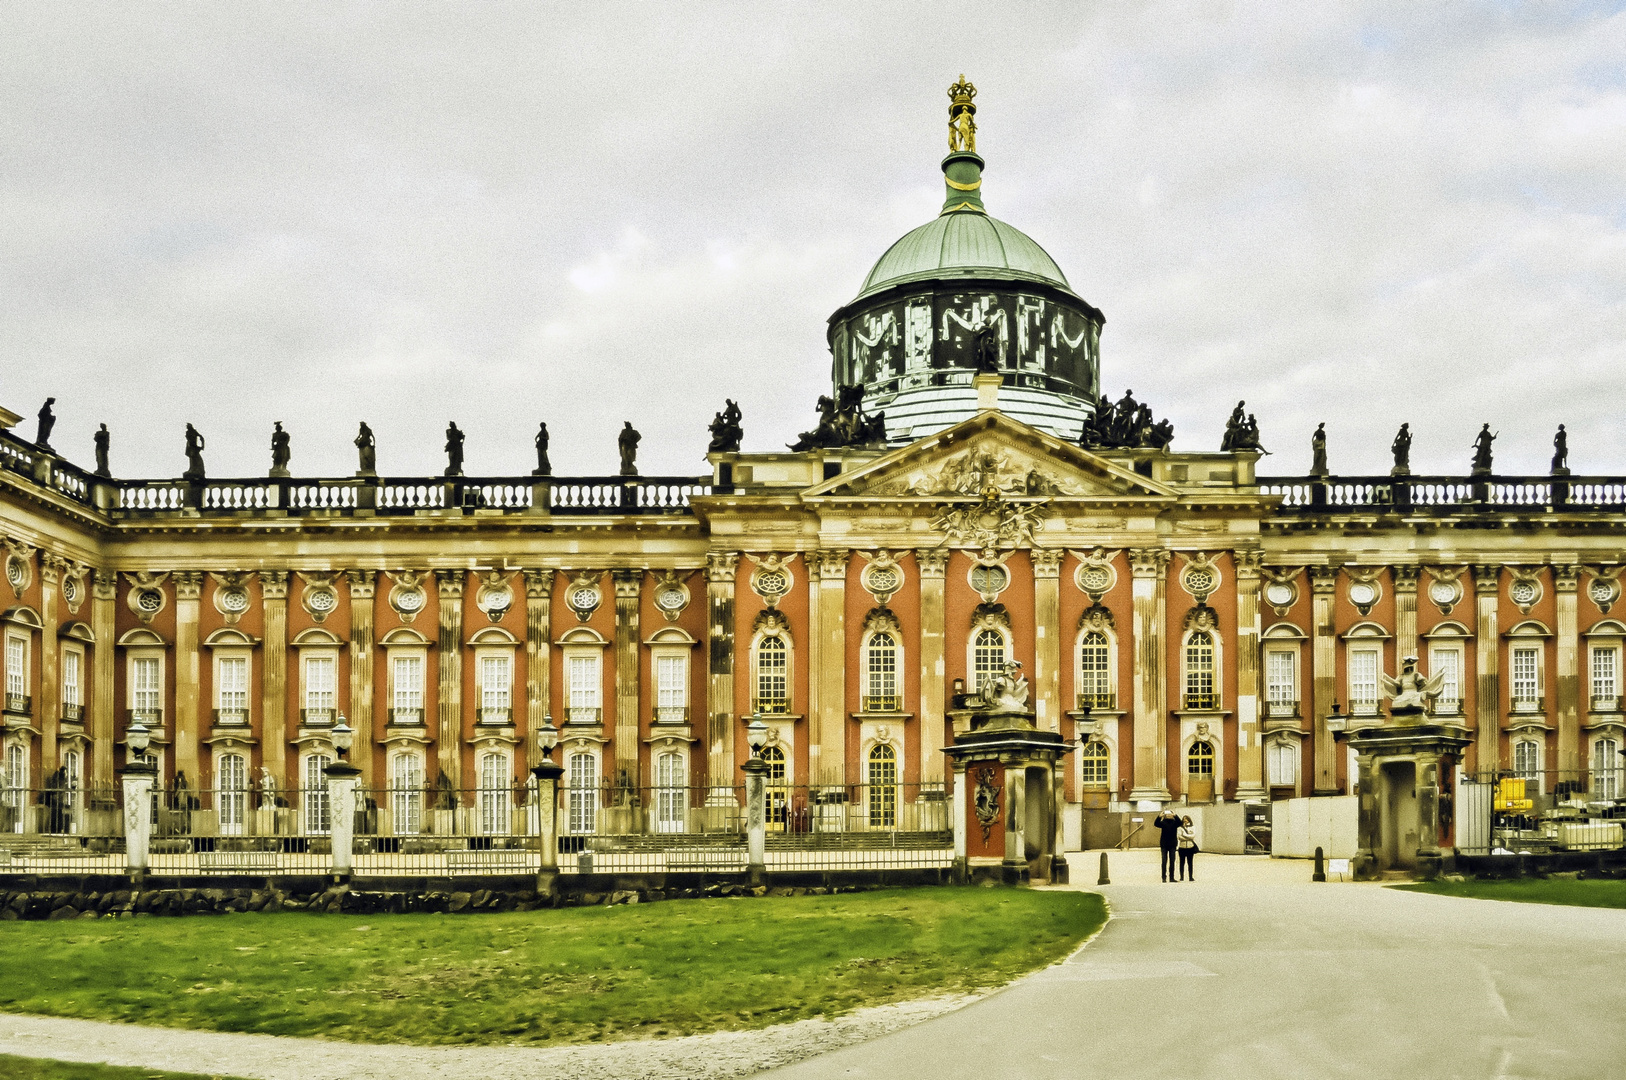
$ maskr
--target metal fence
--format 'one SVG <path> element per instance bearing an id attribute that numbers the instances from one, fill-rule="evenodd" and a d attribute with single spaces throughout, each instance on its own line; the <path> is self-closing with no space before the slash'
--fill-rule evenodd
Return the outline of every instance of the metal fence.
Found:
<path id="1" fill-rule="evenodd" d="M 1452 807 L 1457 849 L 1466 854 L 1545 854 L 1550 852 L 1618 850 L 1626 846 L 1626 769 L 1617 764 L 1607 764 L 1586 772 L 1531 769 L 1464 774 L 1457 780 Z"/>
<path id="2" fill-rule="evenodd" d="M 32 787 L 0 786 L 0 872 L 43 875 L 66 874 L 121 873 L 126 869 L 121 800 L 116 789 L 86 789 L 74 787 Z"/>

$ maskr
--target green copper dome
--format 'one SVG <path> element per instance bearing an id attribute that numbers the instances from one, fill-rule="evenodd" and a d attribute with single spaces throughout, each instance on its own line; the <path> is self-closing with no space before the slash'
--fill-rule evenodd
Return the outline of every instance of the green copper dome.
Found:
<path id="1" fill-rule="evenodd" d="M 907 233 L 881 256 L 864 282 L 860 296 L 894 285 L 921 280 L 976 276 L 1017 281 L 1039 281 L 1068 290 L 1069 286 L 1062 271 L 1042 247 L 1021 231 L 982 212 L 949 212 Z"/>

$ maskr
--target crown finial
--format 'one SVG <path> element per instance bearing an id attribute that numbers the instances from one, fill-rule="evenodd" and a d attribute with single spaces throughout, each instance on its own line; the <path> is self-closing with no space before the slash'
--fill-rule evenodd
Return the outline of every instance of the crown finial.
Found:
<path id="1" fill-rule="evenodd" d="M 951 100 L 949 124 L 949 147 L 951 152 L 966 152 L 975 153 L 975 137 L 976 127 L 973 119 L 976 109 L 973 100 L 977 92 L 975 87 L 967 81 L 962 73 L 958 81 L 947 90 Z"/>

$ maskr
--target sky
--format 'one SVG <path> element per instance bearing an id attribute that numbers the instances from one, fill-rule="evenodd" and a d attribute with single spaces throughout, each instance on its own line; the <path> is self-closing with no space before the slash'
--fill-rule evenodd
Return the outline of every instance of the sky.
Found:
<path id="1" fill-rule="evenodd" d="M 1128 387 L 1175 425 L 1175 450 L 1215 450 L 1237 399 L 1258 415 L 1270 475 L 1307 472 L 1311 431 L 1324 421 L 1335 473 L 1386 473 L 1395 428 L 1411 423 L 1415 471 L 1465 474 L 1480 423 L 1497 430 L 1497 472 L 1546 472 L 1556 425 L 1567 424 L 1574 472 L 1626 474 L 1626 15 L 1619 4 L 1203 3 L 655 4 L 119 3 L 7 0 L 0 26 L 0 404 L 22 414 L 25 438 L 44 397 L 56 395 L 56 449 L 88 466 L 96 424 L 109 424 L 117 476 L 179 476 L 186 422 L 204 432 L 211 476 L 264 475 L 274 420 L 291 431 L 294 475 L 349 474 L 358 420 L 376 431 L 381 474 L 438 474 L 447 421 L 465 430 L 468 473 L 528 474 L 537 422 L 548 422 L 556 474 L 613 474 L 622 421 L 641 429 L 644 474 L 703 474 L 707 423 L 729 396 L 743 408 L 746 451 L 774 451 L 812 425 L 831 376 L 825 324 L 891 243 L 941 206 L 949 86 L 962 73 L 976 85 L 986 206 L 1049 250 L 1080 295 L 1103 311 L 1102 388 L 1115 399 Z"/>

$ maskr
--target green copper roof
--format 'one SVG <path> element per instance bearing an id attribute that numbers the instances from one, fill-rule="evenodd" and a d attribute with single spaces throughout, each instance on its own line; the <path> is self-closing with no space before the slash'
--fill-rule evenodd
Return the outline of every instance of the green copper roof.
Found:
<path id="1" fill-rule="evenodd" d="M 907 233 L 882 255 L 864 282 L 860 295 L 901 283 L 938 278 L 981 276 L 1039 281 L 1066 289 L 1070 288 L 1063 273 L 1053 259 L 1030 237 L 1013 227 L 984 213 L 949 212 Z"/>

